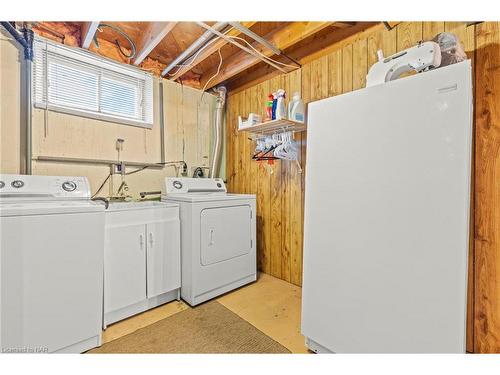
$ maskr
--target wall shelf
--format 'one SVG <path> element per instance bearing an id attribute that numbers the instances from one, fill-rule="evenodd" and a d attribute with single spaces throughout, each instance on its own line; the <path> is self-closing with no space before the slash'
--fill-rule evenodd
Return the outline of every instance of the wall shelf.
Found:
<path id="1" fill-rule="evenodd" d="M 251 133 L 257 135 L 272 135 L 277 133 L 290 132 L 300 132 L 304 131 L 308 128 L 305 123 L 284 119 L 280 120 L 274 120 L 239 129 L 239 131 Z"/>

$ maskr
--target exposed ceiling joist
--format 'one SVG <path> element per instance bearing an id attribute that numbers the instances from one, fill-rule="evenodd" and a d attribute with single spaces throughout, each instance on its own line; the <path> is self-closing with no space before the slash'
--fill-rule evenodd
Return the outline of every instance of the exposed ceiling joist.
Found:
<path id="1" fill-rule="evenodd" d="M 226 39 L 219 38 L 207 47 L 197 55 L 196 59 L 189 64 L 181 67 L 170 79 L 175 80 L 179 78 L 209 57 L 223 47 L 229 43 Z M 233 28 L 228 33 L 227 31 L 226 35 L 231 36 L 236 36 L 242 33 L 238 30 Z M 252 21 L 253 22 L 241 22 L 242 25 L 248 28 L 252 27 L 256 22 Z"/>
<path id="2" fill-rule="evenodd" d="M 178 22 L 151 22 L 148 27 L 144 32 L 140 40 L 137 44 L 137 53 L 135 58 L 132 63 L 135 65 L 139 65 L 153 50 L 164 38 L 168 33 L 170 33 L 177 23 Z"/>
<path id="3" fill-rule="evenodd" d="M 351 27 L 356 25 L 356 22 L 348 22 L 336 21 L 334 24 L 335 27 L 340 28 L 344 28 Z"/>
<path id="4" fill-rule="evenodd" d="M 82 48 L 88 49 L 89 48 L 92 41 L 96 32 L 100 22 L 98 21 L 94 21 L 90 22 L 85 22 L 82 24 L 81 31 L 81 44 Z"/>
<path id="5" fill-rule="evenodd" d="M 213 32 L 213 33 L 226 40 L 230 43 L 236 46 L 245 52 L 251 55 L 258 60 L 264 61 L 266 63 L 285 73 L 287 73 L 285 69 L 277 64 L 267 59 L 261 54 L 253 49 L 248 48 L 241 43 L 237 43 L 230 38 L 218 31 L 213 29 L 213 28 L 202 22 L 197 22 L 197 24 Z"/>
<path id="6" fill-rule="evenodd" d="M 333 24 L 335 22 L 294 22 L 268 34 L 264 38 L 281 50 L 283 50 L 316 33 Z M 217 72 L 216 67 L 202 75 L 200 84 L 203 86 L 210 80 L 209 84 L 206 88 L 211 88 L 262 61 L 255 56 L 243 52 L 239 52 L 226 60 L 222 69 L 219 74 L 211 80 L 209 79 Z M 263 54 L 268 57 L 272 56 L 273 52 L 264 47 L 255 41 L 251 46 Z"/>

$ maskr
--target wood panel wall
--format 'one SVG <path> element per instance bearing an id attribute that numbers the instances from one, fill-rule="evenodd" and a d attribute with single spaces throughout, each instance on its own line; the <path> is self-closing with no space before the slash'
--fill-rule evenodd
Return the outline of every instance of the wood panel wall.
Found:
<path id="1" fill-rule="evenodd" d="M 246 115 L 250 112 L 263 113 L 267 94 L 283 86 L 290 95 L 295 91 L 301 91 L 305 103 L 340 94 L 365 87 L 367 70 L 377 60 L 376 51 L 381 48 L 387 56 L 416 44 L 419 40 L 429 40 L 437 33 L 445 31 L 455 33 L 461 41 L 478 74 L 475 80 L 476 108 L 475 194 L 473 198 L 474 206 L 475 235 L 471 235 L 471 251 L 469 259 L 469 290 L 467 351 L 484 352 L 500 352 L 500 243 L 500 113 L 498 104 L 500 95 L 500 32 L 498 23 L 485 23 L 470 26 L 462 22 L 402 22 L 391 30 L 377 26 L 344 40 L 308 57 L 304 58 L 302 68 L 286 75 L 280 75 L 251 87 L 231 92 L 228 100 L 227 117 L 227 135 L 226 172 L 229 190 L 233 192 L 257 194 L 258 228 L 258 264 L 261 271 L 298 285 L 302 284 L 302 257 L 304 178 L 306 171 L 306 147 L 307 133 L 297 134 L 296 138 L 301 144 L 302 175 L 294 163 L 287 161 L 275 161 L 272 165 L 250 161 L 254 146 L 244 133 L 239 134 L 237 130 L 237 115 Z"/>
<path id="2" fill-rule="evenodd" d="M 489 22 L 477 25 L 476 38 L 476 124 L 475 212 L 475 234 L 474 238 L 475 264 L 475 298 L 474 302 L 475 330 L 474 350 L 483 353 L 500 352 L 500 22 Z"/>

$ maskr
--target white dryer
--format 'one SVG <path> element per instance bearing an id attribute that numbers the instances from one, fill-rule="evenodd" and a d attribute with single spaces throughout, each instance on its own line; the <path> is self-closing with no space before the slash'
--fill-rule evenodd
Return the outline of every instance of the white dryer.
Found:
<path id="1" fill-rule="evenodd" d="M 176 178 L 166 177 L 166 195 L 162 196 L 162 201 L 179 203 L 180 207 L 181 229 L 181 295 L 184 300 L 193 306 L 256 280 L 256 195 L 228 194 L 223 179 L 193 178 Z"/>
<path id="2" fill-rule="evenodd" d="M 90 187 L 85 177 L 61 177 L 18 175 L 0 175 L 0 286 L 0 349 L 4 353 L 25 352 L 31 353 L 44 352 L 62 352 L 79 353 L 100 345 L 101 341 L 103 289 L 104 211 L 104 206 L 90 201 Z"/>

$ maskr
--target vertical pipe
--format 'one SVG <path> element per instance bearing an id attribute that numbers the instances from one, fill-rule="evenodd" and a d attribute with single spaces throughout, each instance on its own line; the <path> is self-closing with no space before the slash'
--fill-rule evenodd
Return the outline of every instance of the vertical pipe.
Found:
<path id="1" fill-rule="evenodd" d="M 26 153 L 25 174 L 32 175 L 32 74 L 33 52 L 33 46 L 34 34 L 29 23 L 25 23 L 22 31 L 26 44 L 24 49 L 25 67 L 25 101 L 26 109 L 25 107 L 26 123 L 25 125 L 26 129 L 25 137 L 26 149 Z"/>
<path id="2" fill-rule="evenodd" d="M 222 151 L 222 128 L 224 109 L 226 99 L 226 95 L 227 89 L 223 86 L 217 87 L 218 95 L 216 102 L 216 111 L 214 139 L 214 146 L 211 160 L 211 164 L 209 174 L 209 178 L 213 178 L 218 177 L 219 173 Z"/>
<path id="3" fill-rule="evenodd" d="M 22 34 L 8 22 L 1 22 L 1 24 L 16 40 L 23 48 L 25 64 L 25 85 L 24 89 L 25 99 L 24 101 L 25 105 L 25 145 L 26 149 L 25 154 L 25 163 L 24 174 L 32 174 L 32 72 L 33 46 L 34 34 L 31 28 L 31 23 L 25 22 L 22 30 Z"/>
<path id="4" fill-rule="evenodd" d="M 165 163 L 165 139 L 164 118 L 164 100 L 163 93 L 164 95 L 163 88 L 163 78 L 159 77 L 159 104 L 160 113 L 159 115 L 160 117 L 159 121 L 160 125 L 161 149 L 161 163 Z"/>
<path id="5" fill-rule="evenodd" d="M 30 175 L 32 174 L 32 103 L 31 99 L 32 95 L 32 87 L 31 83 L 32 79 L 32 60 L 25 60 L 25 96 L 25 112 L 26 120 L 25 139 L 26 147 L 25 174 Z"/>

